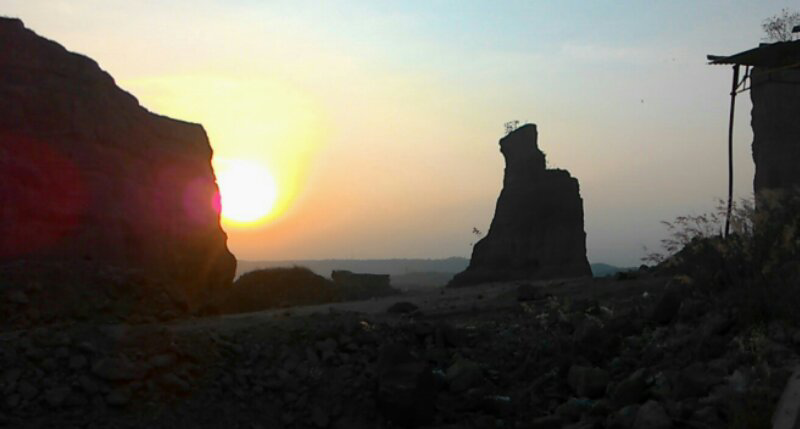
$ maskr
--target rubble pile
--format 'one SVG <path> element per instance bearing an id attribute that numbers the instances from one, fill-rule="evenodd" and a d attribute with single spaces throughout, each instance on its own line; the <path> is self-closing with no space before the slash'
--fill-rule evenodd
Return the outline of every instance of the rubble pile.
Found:
<path id="1" fill-rule="evenodd" d="M 225 320 L 200 326 L 159 324 L 87 326 L 77 323 L 67 326 L 7 332 L 0 337 L 0 423 L 10 427 L 149 427 L 320 428 L 428 427 L 433 428 L 638 428 L 723 427 L 769 417 L 800 342 L 800 330 L 776 323 L 756 328 L 739 325 L 736 310 L 721 298 L 712 298 L 673 281 L 660 294 L 638 294 L 601 303 L 549 296 L 523 287 L 514 308 L 460 314 L 443 320 L 420 312 L 389 314 L 377 318 L 355 313 L 334 313 L 285 318 L 243 328 L 226 328 Z"/>

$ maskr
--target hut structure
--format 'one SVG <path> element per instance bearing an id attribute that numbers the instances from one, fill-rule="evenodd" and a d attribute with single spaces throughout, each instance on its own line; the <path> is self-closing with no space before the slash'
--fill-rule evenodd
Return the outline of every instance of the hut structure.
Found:
<path id="1" fill-rule="evenodd" d="M 731 65 L 733 73 L 728 140 L 729 169 L 728 210 L 724 236 L 728 236 L 733 189 L 733 126 L 736 94 L 749 90 L 752 102 L 751 123 L 754 136 L 752 150 L 755 167 L 754 192 L 757 197 L 761 191 L 768 189 L 782 190 L 800 186 L 800 40 L 764 44 L 756 48 L 728 56 L 708 55 L 709 64 Z"/>

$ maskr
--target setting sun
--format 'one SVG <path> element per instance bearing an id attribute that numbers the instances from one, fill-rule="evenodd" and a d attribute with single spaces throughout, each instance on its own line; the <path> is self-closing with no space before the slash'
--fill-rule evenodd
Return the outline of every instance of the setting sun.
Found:
<path id="1" fill-rule="evenodd" d="M 147 106 L 176 118 L 202 124 L 213 147 L 212 163 L 220 189 L 222 225 L 229 234 L 229 243 L 246 242 L 263 242 L 252 237 L 254 233 L 281 217 L 293 208 L 306 189 L 312 162 L 326 145 L 328 138 L 327 111 L 319 99 L 305 88 L 274 74 L 260 73 L 255 76 L 230 75 L 223 72 L 194 74 L 169 74 L 162 76 L 148 76 L 125 81 L 125 86 L 134 90 Z"/>
<path id="2" fill-rule="evenodd" d="M 243 160 L 221 160 L 216 162 L 217 166 L 216 175 L 220 192 L 221 214 L 223 221 L 241 225 L 253 224 L 265 220 L 267 216 L 271 214 L 277 199 L 277 188 L 274 180 L 266 168 L 254 162 Z"/>

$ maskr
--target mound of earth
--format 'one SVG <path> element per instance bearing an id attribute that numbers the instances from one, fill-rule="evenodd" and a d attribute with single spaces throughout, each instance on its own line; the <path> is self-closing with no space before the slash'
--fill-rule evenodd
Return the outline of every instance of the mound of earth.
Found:
<path id="1" fill-rule="evenodd" d="M 243 313 L 270 309 L 369 299 L 397 294 L 399 291 L 391 287 L 389 275 L 362 274 L 339 270 L 333 270 L 332 281 L 316 274 L 306 267 L 290 267 L 270 268 L 252 271 L 241 276 L 233 285 L 222 308 L 224 313 Z"/>
<path id="2" fill-rule="evenodd" d="M 392 295 L 401 292 L 391 286 L 391 275 L 381 274 L 354 273 L 346 270 L 333 270 L 331 274 L 332 279 L 342 300 L 360 300 Z"/>
<path id="3" fill-rule="evenodd" d="M 236 280 L 228 295 L 223 311 L 229 313 L 250 312 L 273 308 L 281 308 L 293 306 L 319 304 L 338 300 L 339 296 L 332 282 L 304 267 L 290 267 L 288 268 L 273 268 L 258 270 L 246 273 Z"/>

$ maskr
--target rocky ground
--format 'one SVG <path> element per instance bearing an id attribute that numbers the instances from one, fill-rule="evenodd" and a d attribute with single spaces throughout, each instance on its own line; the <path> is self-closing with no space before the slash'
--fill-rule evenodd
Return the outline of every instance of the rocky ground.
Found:
<path id="1" fill-rule="evenodd" d="M 393 427 L 465 428 L 664 428 L 769 427 L 769 418 L 800 348 L 800 330 L 776 323 L 752 326 L 741 323 L 738 310 L 725 295 L 710 296 L 689 279 L 645 277 L 627 280 L 593 280 L 532 284 L 501 284 L 454 290 L 435 289 L 411 295 L 370 301 L 163 323 L 101 325 L 75 320 L 0 333 L 0 426 L 32 428 L 216 427 L 237 428 L 370 428 Z"/>

